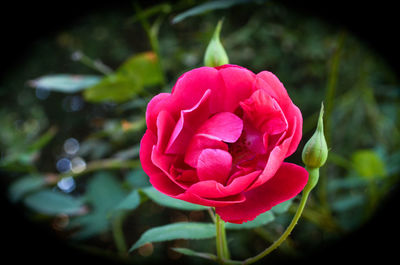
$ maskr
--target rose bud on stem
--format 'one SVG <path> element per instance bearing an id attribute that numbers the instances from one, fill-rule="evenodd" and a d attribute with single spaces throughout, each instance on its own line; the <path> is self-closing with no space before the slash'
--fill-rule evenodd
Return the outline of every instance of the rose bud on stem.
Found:
<path id="1" fill-rule="evenodd" d="M 217 25 L 212 38 L 206 50 L 204 58 L 204 64 L 205 66 L 214 67 L 230 63 L 226 52 L 220 41 L 220 33 L 222 26 L 223 20 L 220 20 Z"/>
<path id="2" fill-rule="evenodd" d="M 323 166 L 327 160 L 328 154 L 328 149 L 324 134 L 323 125 L 323 118 L 324 106 L 322 102 L 318 122 L 317 128 L 313 135 L 304 147 L 302 154 L 302 158 L 303 162 L 306 166 L 306 169 L 309 173 L 309 180 L 306 187 L 310 189 L 314 188 L 318 181 L 319 177 L 319 168 Z"/>

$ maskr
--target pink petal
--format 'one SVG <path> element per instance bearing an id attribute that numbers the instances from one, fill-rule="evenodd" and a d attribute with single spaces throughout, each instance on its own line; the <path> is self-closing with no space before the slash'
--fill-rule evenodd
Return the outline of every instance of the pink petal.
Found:
<path id="1" fill-rule="evenodd" d="M 151 159 L 152 151 L 155 146 L 155 142 L 157 141 L 155 134 L 150 131 L 152 130 L 147 130 L 144 135 L 140 143 L 140 154 L 139 154 L 142 167 L 144 171 L 150 178 L 151 183 L 157 190 L 170 196 L 180 194 L 184 192 L 184 190 L 173 182 L 168 177 L 164 172 L 154 165 Z"/>
<path id="2" fill-rule="evenodd" d="M 245 201 L 245 197 L 242 193 L 234 195 L 221 198 L 217 198 L 211 199 L 203 198 L 189 191 L 186 191 L 185 193 L 177 195 L 178 196 L 171 196 L 177 199 L 180 199 L 189 202 L 206 206 L 217 207 L 225 206 L 244 202 Z"/>
<path id="3" fill-rule="evenodd" d="M 278 146 L 275 146 L 271 151 L 263 171 L 259 177 L 252 184 L 248 189 L 249 190 L 253 189 L 265 183 L 271 178 L 275 175 L 280 166 L 286 157 L 287 151 L 290 144 L 291 139 L 285 139 L 282 144 Z"/>
<path id="4" fill-rule="evenodd" d="M 158 115 L 163 109 L 170 113 L 174 120 L 178 120 L 181 114 L 181 110 L 190 109 L 199 102 L 207 89 L 214 91 L 219 91 L 224 90 L 224 85 L 220 76 L 217 70 L 211 67 L 200 67 L 187 72 L 180 76 L 174 86 L 171 93 L 161 93 L 155 96 L 148 104 L 146 112 L 146 119 L 147 127 L 155 133 L 156 133 L 156 120 Z"/>
<path id="5" fill-rule="evenodd" d="M 172 117 L 167 111 L 163 110 L 159 114 L 157 118 L 157 144 L 156 146 L 159 152 L 164 152 L 167 144 L 171 135 L 173 130 L 174 130 L 175 122 Z"/>
<path id="6" fill-rule="evenodd" d="M 259 88 L 262 88 L 270 95 L 278 101 L 283 110 L 288 104 L 292 104 L 292 102 L 285 88 L 279 79 L 272 73 L 268 71 L 263 71 L 257 74 L 257 85 L 255 85 Z M 262 84 L 258 83 L 262 80 Z"/>
<path id="7" fill-rule="evenodd" d="M 282 165 L 276 173 L 274 177 L 264 184 L 255 189 L 249 191 L 245 193 L 246 199 L 243 203 L 240 203 L 222 207 L 217 207 L 216 212 L 225 222 L 241 223 L 253 220 L 260 214 L 270 210 L 273 206 L 290 199 L 294 197 L 302 191 L 308 180 L 308 172 L 303 168 L 294 164 L 288 163 L 283 163 Z"/>
<path id="8" fill-rule="evenodd" d="M 243 126 L 243 121 L 238 117 L 234 114 L 229 112 L 223 112 L 216 114 L 210 118 L 198 129 L 197 133 L 202 135 L 206 135 L 225 142 L 232 143 L 238 140 L 242 132 Z"/>
<path id="9" fill-rule="evenodd" d="M 203 150 L 208 148 L 215 149 L 219 149 L 223 150 L 228 151 L 228 145 L 219 140 L 217 140 L 206 135 L 200 135 L 196 134 L 191 140 L 191 141 L 185 153 L 185 157 L 184 159 L 185 163 L 186 163 L 192 167 L 195 168 L 197 167 L 198 158 Z"/>
<path id="10" fill-rule="evenodd" d="M 246 118 L 244 121 L 244 128 L 242 134 L 238 140 L 234 143 L 229 146 L 229 150 L 233 157 L 235 164 L 239 164 L 245 161 L 251 160 L 258 154 L 266 154 L 266 149 L 263 143 L 263 138 L 261 133 L 253 127 L 253 126 Z"/>
<path id="11" fill-rule="evenodd" d="M 181 172 L 181 174 L 175 177 L 176 180 L 181 183 L 188 183 L 188 186 L 196 182 L 198 182 L 198 179 L 196 170 L 192 169 L 188 169 Z"/>
<path id="12" fill-rule="evenodd" d="M 284 115 L 280 107 L 276 101 L 263 90 L 259 89 L 252 94 L 251 97 L 240 103 L 240 105 L 244 111 L 245 115 L 250 121 L 258 130 L 262 132 L 266 132 L 269 134 L 277 134 L 281 133 L 287 129 L 288 125 Z"/>
<path id="13" fill-rule="evenodd" d="M 232 158 L 230 154 L 226 151 L 219 149 L 204 149 L 201 153 L 198 159 L 197 166 L 197 170 L 198 176 L 200 181 L 214 180 L 220 183 L 225 184 L 231 170 L 232 162 Z"/>
<path id="14" fill-rule="evenodd" d="M 201 67 L 189 71 L 183 74 L 177 81 L 172 89 L 172 94 L 174 99 L 175 107 L 182 109 L 188 109 L 193 107 L 203 96 L 206 90 L 217 91 L 221 90 L 223 84 L 218 72 L 215 68 L 209 67 Z"/>
<path id="15" fill-rule="evenodd" d="M 200 197 L 212 199 L 221 198 L 227 197 L 242 193 L 254 180 L 261 173 L 261 169 L 241 176 L 236 177 L 229 185 L 225 186 L 215 180 L 211 180 L 201 181 L 194 184 L 188 188 L 187 192 L 190 192 Z"/>
<path id="16" fill-rule="evenodd" d="M 175 164 L 178 158 L 177 156 L 173 155 L 169 155 L 161 153 L 154 147 L 152 152 L 151 155 L 151 160 L 153 164 L 154 165 L 160 169 L 164 174 L 164 176 L 178 186 L 184 189 L 188 188 L 191 183 L 190 184 L 177 181 L 176 176 L 176 175 L 172 174 L 177 172 L 177 170 L 174 164 Z"/>
<path id="17" fill-rule="evenodd" d="M 287 157 L 294 153 L 297 149 L 299 143 L 300 143 L 302 136 L 302 132 L 303 120 L 302 115 L 300 110 L 297 106 L 293 105 L 292 106 L 291 108 L 287 110 L 287 114 L 288 119 L 291 119 L 292 121 L 293 126 L 292 126 L 288 129 L 287 133 L 292 140 L 290 145 L 288 149 L 286 157 Z"/>
<path id="18" fill-rule="evenodd" d="M 171 154 L 183 154 L 188 146 L 190 140 L 193 136 L 195 132 L 202 123 L 207 119 L 210 114 L 209 107 L 209 98 L 212 90 L 206 90 L 203 96 L 195 106 L 190 109 L 181 111 L 181 116 L 176 125 L 169 141 L 166 149 L 166 153 Z"/>
<path id="19" fill-rule="evenodd" d="M 170 94 L 168 93 L 160 93 L 151 99 L 147 106 L 146 113 L 146 120 L 147 128 L 151 130 L 154 133 L 158 132 L 157 131 L 157 127 L 156 123 L 158 115 L 165 105 L 169 100 Z"/>
<path id="20" fill-rule="evenodd" d="M 245 68 L 234 65 L 225 65 L 217 68 L 222 79 L 224 84 L 224 88 L 220 91 L 218 96 L 214 97 L 211 103 L 212 108 L 216 108 L 216 112 L 234 112 L 238 106 L 240 102 L 247 98 L 253 93 L 256 79 L 256 75 L 252 72 Z"/>
<path id="21" fill-rule="evenodd" d="M 287 137 L 292 139 L 286 158 L 295 152 L 301 139 L 302 135 L 302 127 L 303 121 L 301 113 L 298 107 L 294 105 L 287 92 L 284 86 L 275 75 L 267 71 L 264 71 L 257 74 L 256 88 L 264 90 L 274 98 L 275 98 L 282 110 L 287 120 L 288 126 L 287 133 Z"/>
<path id="22" fill-rule="evenodd" d="M 246 140 L 246 146 L 249 152 L 253 153 L 254 154 L 264 154 L 266 153 L 266 149 L 263 140 L 262 134 L 258 131 L 250 124 L 249 125 L 246 121 L 244 128 Z"/>

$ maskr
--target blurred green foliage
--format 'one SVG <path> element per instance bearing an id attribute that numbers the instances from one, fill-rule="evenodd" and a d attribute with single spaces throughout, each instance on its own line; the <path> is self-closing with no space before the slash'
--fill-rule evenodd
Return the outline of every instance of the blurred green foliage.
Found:
<path id="1" fill-rule="evenodd" d="M 223 17 L 224 23 L 221 39 L 232 63 L 244 66 L 255 72 L 270 70 L 282 81 L 295 104 L 301 109 L 304 118 L 303 139 L 298 150 L 289 160 L 301 165 L 301 149 L 314 130 L 321 101 L 325 103 L 326 134 L 330 151 L 327 165 L 321 173 L 320 182 L 304 212 L 304 217 L 289 240 L 280 248 L 278 254 L 295 255 L 309 253 L 322 242 L 337 239 L 362 225 L 373 213 L 398 180 L 400 151 L 399 128 L 400 99 L 398 81 L 382 59 L 346 30 L 286 8 L 275 1 L 217 1 L 213 4 L 203 1 L 198 4 L 183 0 L 172 6 L 168 2 L 144 8 L 137 6 L 131 10 L 111 10 L 82 17 L 78 24 L 34 44 L 30 55 L 22 67 L 3 78 L 0 116 L 0 170 L 7 174 L 3 185 L 9 185 L 9 201 L 29 208 L 32 219 L 47 222 L 61 236 L 82 246 L 119 253 L 125 259 L 131 245 L 138 246 L 141 237 L 171 226 L 177 229 L 163 239 L 150 241 L 170 240 L 164 243 L 148 244 L 128 256 L 135 261 L 163 260 L 166 255 L 171 259 L 188 259 L 179 253 L 198 255 L 185 248 L 214 253 L 215 243 L 209 239 L 194 241 L 179 240 L 187 222 L 206 224 L 212 222 L 205 208 L 164 197 L 152 188 L 138 161 L 139 143 L 145 129 L 144 115 L 147 102 L 157 93 L 169 91 L 179 76 L 185 71 L 202 66 L 204 53 L 218 21 Z M 276 207 L 256 222 L 245 224 L 253 230 L 228 230 L 228 239 L 234 258 L 241 259 L 254 255 L 275 239 L 289 221 L 299 202 L 295 199 Z M 76 150 L 65 148 L 66 141 L 72 138 L 78 141 Z M 195 230 L 189 229 L 188 238 L 200 237 Z M 193 263 L 204 264 L 198 259 L 192 259 Z M 182 251 L 173 253 L 171 246 Z"/>

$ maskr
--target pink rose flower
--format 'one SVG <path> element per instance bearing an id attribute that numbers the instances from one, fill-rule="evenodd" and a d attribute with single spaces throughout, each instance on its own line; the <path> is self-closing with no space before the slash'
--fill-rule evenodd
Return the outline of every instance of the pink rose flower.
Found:
<path id="1" fill-rule="evenodd" d="M 275 75 L 267 71 L 261 72 L 257 75 L 245 68 L 235 65 L 224 65 L 219 67 L 201 67 L 185 73 L 178 79 L 171 93 L 162 93 L 155 96 L 148 104 L 146 114 L 147 129 L 141 141 L 140 158 L 144 170 L 150 178 L 151 184 L 159 191 L 174 198 L 201 205 L 215 207 L 216 212 L 225 222 L 240 223 L 252 220 L 261 213 L 269 210 L 274 206 L 295 196 L 304 188 L 308 179 L 308 173 L 303 167 L 283 161 L 296 150 L 302 135 L 302 114 L 290 99 L 285 88 Z"/>

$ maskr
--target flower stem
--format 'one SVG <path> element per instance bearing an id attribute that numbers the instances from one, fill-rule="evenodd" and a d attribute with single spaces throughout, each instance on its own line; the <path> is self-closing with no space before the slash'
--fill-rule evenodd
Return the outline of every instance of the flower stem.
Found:
<path id="1" fill-rule="evenodd" d="M 118 251 L 119 255 L 124 256 L 122 255 L 127 255 L 128 251 L 127 252 L 127 247 L 125 242 L 123 228 L 123 224 L 126 214 L 122 212 L 123 213 L 118 213 L 114 218 L 112 222 L 112 228 L 114 240 Z"/>
<path id="2" fill-rule="evenodd" d="M 217 259 L 220 264 L 224 264 L 223 260 L 228 260 L 230 259 L 230 255 L 229 250 L 227 244 L 225 228 L 225 223 L 220 217 L 218 214 L 215 214 L 216 220 L 216 241 L 217 255 Z"/>
<path id="3" fill-rule="evenodd" d="M 262 252 L 255 256 L 247 259 L 243 261 L 243 264 L 251 264 L 256 262 L 264 257 L 280 246 L 287 238 L 290 234 L 296 225 L 301 216 L 311 191 L 315 186 L 318 180 L 319 174 L 319 168 L 306 168 L 308 171 L 310 176 L 307 184 L 303 190 L 301 200 L 298 207 L 296 212 L 291 222 L 283 234 L 270 246 Z"/>
<path id="4" fill-rule="evenodd" d="M 216 222 L 216 218 L 213 211 L 213 208 L 209 207 L 207 210 L 209 214 L 211 219 L 212 219 L 212 220 L 214 224 Z"/>

